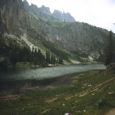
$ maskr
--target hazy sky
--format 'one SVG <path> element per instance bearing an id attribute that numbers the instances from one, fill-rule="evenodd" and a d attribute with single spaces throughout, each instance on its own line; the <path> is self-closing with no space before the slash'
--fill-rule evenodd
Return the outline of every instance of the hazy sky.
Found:
<path id="1" fill-rule="evenodd" d="M 77 20 L 75 21 L 84 22 L 100 27 L 105 28 L 111 30 L 115 32 L 115 25 L 112 24 L 115 23 L 115 0 L 28 0 L 29 3 L 33 3 L 37 5 L 39 8 L 42 4 L 43 5 L 50 7 L 52 13 L 54 9 L 57 9 L 62 11 L 71 13 L 71 15 Z"/>

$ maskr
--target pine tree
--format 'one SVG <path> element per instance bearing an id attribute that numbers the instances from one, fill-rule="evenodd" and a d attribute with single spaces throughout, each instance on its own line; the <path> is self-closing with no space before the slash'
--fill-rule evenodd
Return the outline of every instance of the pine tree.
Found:
<path id="1" fill-rule="evenodd" d="M 51 57 L 51 64 L 56 64 L 56 58 L 53 54 Z"/>
<path id="2" fill-rule="evenodd" d="M 112 32 L 110 30 L 109 34 L 109 38 L 107 47 L 105 53 L 106 51 L 106 56 L 105 54 L 106 58 L 105 61 L 105 65 L 110 65 L 113 61 L 114 55 L 113 50 L 114 52 L 113 41 L 112 36 Z"/>
<path id="3" fill-rule="evenodd" d="M 63 59 L 61 58 L 59 58 L 59 64 L 63 64 Z"/>
<path id="4" fill-rule="evenodd" d="M 48 51 L 46 51 L 46 62 L 50 64 L 51 63 L 51 59 L 50 52 Z"/>
<path id="5" fill-rule="evenodd" d="M 38 54 L 38 56 L 39 62 L 41 66 L 45 66 L 46 65 L 46 61 L 45 57 L 39 49 Z"/>

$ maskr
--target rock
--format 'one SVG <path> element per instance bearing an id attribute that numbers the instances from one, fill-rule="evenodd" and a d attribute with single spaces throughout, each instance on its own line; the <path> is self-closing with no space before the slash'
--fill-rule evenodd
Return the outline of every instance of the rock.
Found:
<path id="1" fill-rule="evenodd" d="M 86 110 L 83 110 L 83 112 L 86 112 Z"/>
<path id="2" fill-rule="evenodd" d="M 111 95 L 115 92 L 111 91 L 113 92 L 108 92 L 109 95 Z"/>

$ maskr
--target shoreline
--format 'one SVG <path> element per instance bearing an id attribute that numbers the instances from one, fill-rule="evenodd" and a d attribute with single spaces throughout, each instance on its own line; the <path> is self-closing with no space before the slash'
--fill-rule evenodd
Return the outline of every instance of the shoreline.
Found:
<path id="1" fill-rule="evenodd" d="M 78 75 L 83 74 L 85 73 L 97 71 L 97 72 L 100 71 L 105 71 L 103 70 L 94 70 L 90 71 L 73 73 L 65 75 L 60 76 L 58 77 L 52 78 L 42 79 L 40 80 L 34 79 L 18 80 L 9 80 L 5 81 L 7 80 L 0 81 L 0 95 L 4 92 L 8 92 L 6 93 L 10 92 L 12 94 L 19 94 L 24 92 L 21 90 L 33 89 L 37 89 L 35 88 L 41 89 L 51 87 L 55 87 L 67 85 L 71 85 L 72 82 L 74 78 L 80 76 Z"/>

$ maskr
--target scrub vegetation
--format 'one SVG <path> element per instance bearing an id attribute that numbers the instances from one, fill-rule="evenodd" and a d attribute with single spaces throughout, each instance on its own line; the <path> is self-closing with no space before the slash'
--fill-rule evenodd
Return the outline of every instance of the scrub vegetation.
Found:
<path id="1" fill-rule="evenodd" d="M 19 92 L 19 94 L 15 94 L 7 96 L 1 96 L 0 99 L 0 113 L 3 115 L 15 114 L 16 115 L 63 115 L 66 113 L 72 113 L 72 115 L 100 115 L 104 114 L 110 109 L 115 107 L 115 102 L 114 104 L 115 96 L 115 79 L 114 74 L 110 73 L 106 71 L 93 71 L 95 72 L 91 72 L 83 73 L 78 75 L 74 75 L 70 77 L 66 77 L 62 79 L 62 77 L 55 79 L 55 78 L 51 80 L 46 80 L 42 81 L 42 86 L 32 88 L 34 87 L 27 88 L 29 87 L 21 88 Z M 61 84 L 60 80 L 61 81 L 66 81 L 66 80 L 68 81 Z"/>

